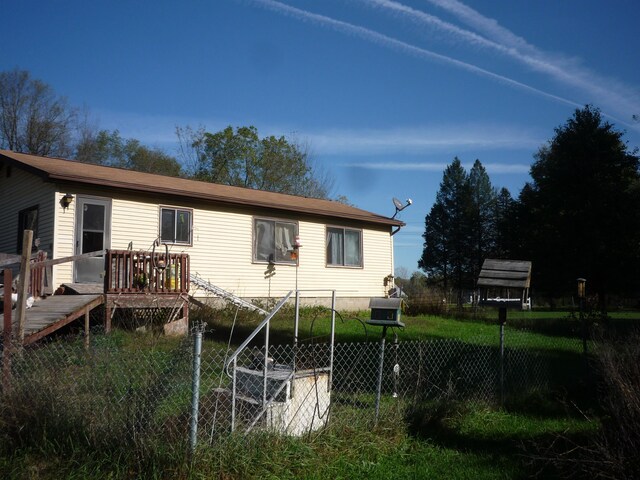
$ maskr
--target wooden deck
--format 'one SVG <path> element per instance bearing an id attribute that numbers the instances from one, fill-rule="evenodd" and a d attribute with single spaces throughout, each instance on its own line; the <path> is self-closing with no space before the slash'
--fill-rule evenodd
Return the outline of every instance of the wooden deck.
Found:
<path id="1" fill-rule="evenodd" d="M 171 325 L 165 325 L 165 331 L 173 333 L 187 329 L 189 304 L 188 294 L 190 282 L 189 259 L 188 254 L 171 254 L 165 246 L 165 253 L 155 253 L 155 248 L 151 251 L 115 250 L 102 250 L 69 257 L 47 260 L 45 255 L 39 255 L 29 263 L 31 285 L 20 287 L 26 297 L 27 291 L 35 297 L 40 297 L 45 293 L 43 287 L 46 269 L 63 263 L 74 262 L 86 257 L 105 256 L 105 282 L 84 284 L 68 283 L 61 286 L 65 294 L 48 296 L 34 303 L 33 307 L 25 310 L 24 335 L 24 346 L 35 342 L 83 316 L 88 331 L 89 313 L 96 306 L 104 305 L 104 322 L 105 332 L 111 331 L 111 316 L 115 308 L 135 309 L 166 308 L 173 309 Z M 12 283 L 11 270 L 5 267 L 13 267 L 21 258 L 10 254 L 5 260 L 0 260 L 0 267 L 4 267 L 5 275 L 0 281 L 8 285 Z M 16 310 L 12 310 L 12 316 L 14 335 L 16 328 Z M 4 315 L 0 313 L 0 334 L 4 328 Z"/>
<path id="2" fill-rule="evenodd" d="M 104 294 L 91 294 L 89 295 L 60 295 L 50 296 L 35 302 L 31 308 L 26 310 L 26 320 L 24 330 L 24 344 L 28 345 L 46 336 L 81 317 L 89 315 L 90 310 L 104 303 Z M 2 332 L 4 323 L 4 315 L 0 313 L 0 332 Z M 14 316 L 13 323 L 15 329 L 16 320 Z"/>

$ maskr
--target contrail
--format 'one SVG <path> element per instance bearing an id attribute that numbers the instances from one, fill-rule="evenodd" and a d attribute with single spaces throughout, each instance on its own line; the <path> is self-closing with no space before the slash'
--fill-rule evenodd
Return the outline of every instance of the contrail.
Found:
<path id="1" fill-rule="evenodd" d="M 251 0 L 254 2 L 277 12 L 289 15 L 300 20 L 309 21 L 320 25 L 327 26 L 344 33 L 349 33 L 382 46 L 388 47 L 426 59 L 438 61 L 449 64 L 478 75 L 493 79 L 501 83 L 570 105 L 580 109 L 582 105 L 570 100 L 544 91 L 502 75 L 490 71 L 469 63 L 465 62 L 422 48 L 407 43 L 372 30 L 342 21 L 287 5 L 273 0 Z"/>
<path id="2" fill-rule="evenodd" d="M 494 19 L 486 17 L 458 0 L 425 0 L 453 14 L 462 21 L 490 38 L 485 42 L 481 42 L 468 35 L 473 33 L 450 24 L 452 28 L 441 27 L 445 30 L 471 43 L 494 49 L 516 60 L 537 71 L 548 74 L 555 79 L 573 87 L 579 87 L 605 105 L 605 108 L 610 108 L 619 114 L 629 115 L 640 110 L 640 98 L 638 92 L 612 79 L 606 79 L 585 69 L 571 64 L 575 62 L 566 59 L 551 57 L 501 25 Z M 425 24 L 435 24 L 421 12 L 392 1 L 382 0 L 368 0 L 373 4 L 397 11 Z M 637 127 L 615 117 L 606 115 L 630 127 Z"/>
<path id="3" fill-rule="evenodd" d="M 457 0 L 425 0 L 428 2 L 445 10 L 455 15 L 468 25 L 478 30 L 499 43 L 511 45 L 519 49 L 527 51 L 533 54 L 538 53 L 537 49 L 525 40 L 499 24 L 496 20 L 484 16 L 477 11 Z"/>

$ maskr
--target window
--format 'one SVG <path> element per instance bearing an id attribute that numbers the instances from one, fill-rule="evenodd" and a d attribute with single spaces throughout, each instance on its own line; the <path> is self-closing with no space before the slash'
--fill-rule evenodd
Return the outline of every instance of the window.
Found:
<path id="1" fill-rule="evenodd" d="M 291 254 L 297 230 L 297 224 L 293 222 L 280 221 L 254 218 L 254 249 L 253 257 L 255 262 L 266 262 L 296 264 L 296 260 L 291 258 Z"/>
<path id="2" fill-rule="evenodd" d="M 160 233 L 161 241 L 165 243 L 187 244 L 191 244 L 192 211 L 183 209 L 161 207 L 161 220 Z"/>
<path id="3" fill-rule="evenodd" d="M 35 245 L 35 241 L 38 237 L 38 211 L 39 213 L 38 205 L 19 211 L 18 218 L 18 228 L 17 249 L 18 253 L 22 253 L 23 235 L 24 230 L 33 230 L 33 236 L 34 244 L 32 248 L 34 251 L 37 250 L 37 246 Z"/>
<path id="4" fill-rule="evenodd" d="M 327 264 L 331 266 L 339 266 L 362 267 L 362 234 L 360 230 L 351 229 L 336 227 L 327 227 Z"/>

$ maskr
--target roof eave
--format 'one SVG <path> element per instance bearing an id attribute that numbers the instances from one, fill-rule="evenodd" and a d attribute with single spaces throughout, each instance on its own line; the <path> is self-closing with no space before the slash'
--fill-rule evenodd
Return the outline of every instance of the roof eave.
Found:
<path id="1" fill-rule="evenodd" d="M 371 224 L 376 224 L 387 225 L 391 227 L 403 227 L 407 224 L 401 221 L 381 216 L 373 220 L 370 216 L 362 216 L 350 214 L 343 214 L 335 213 L 331 215 L 322 210 L 310 208 L 291 208 L 282 204 L 276 204 L 269 202 L 263 202 L 258 200 L 246 201 L 213 194 L 206 194 L 195 192 L 188 193 L 182 190 L 159 187 L 156 186 L 152 188 L 142 185 L 133 185 L 127 182 L 103 181 L 97 179 L 80 176 L 52 174 L 38 170 L 47 178 L 53 181 L 60 181 L 104 186 L 111 187 L 133 191 L 141 191 L 151 193 L 157 193 L 184 197 L 216 202 L 228 205 L 247 206 L 251 206 L 302 213 L 327 218 L 340 218 L 360 221 Z"/>

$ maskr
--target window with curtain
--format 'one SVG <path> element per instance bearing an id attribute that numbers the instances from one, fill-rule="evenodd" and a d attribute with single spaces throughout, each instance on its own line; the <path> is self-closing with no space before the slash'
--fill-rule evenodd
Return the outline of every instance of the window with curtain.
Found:
<path id="1" fill-rule="evenodd" d="M 290 264 L 296 264 L 296 260 L 291 259 L 295 237 L 297 233 L 297 224 L 294 222 L 281 221 L 268 219 L 254 218 L 254 237 L 253 259 L 257 262 L 285 263 Z"/>
<path id="2" fill-rule="evenodd" d="M 335 266 L 362 267 L 362 234 L 361 230 L 351 229 L 336 227 L 327 227 L 326 249 L 327 265 Z"/>
<path id="3" fill-rule="evenodd" d="M 186 244 L 191 244 L 192 218 L 192 211 L 190 210 L 166 207 L 161 207 L 160 238 L 163 243 Z"/>

